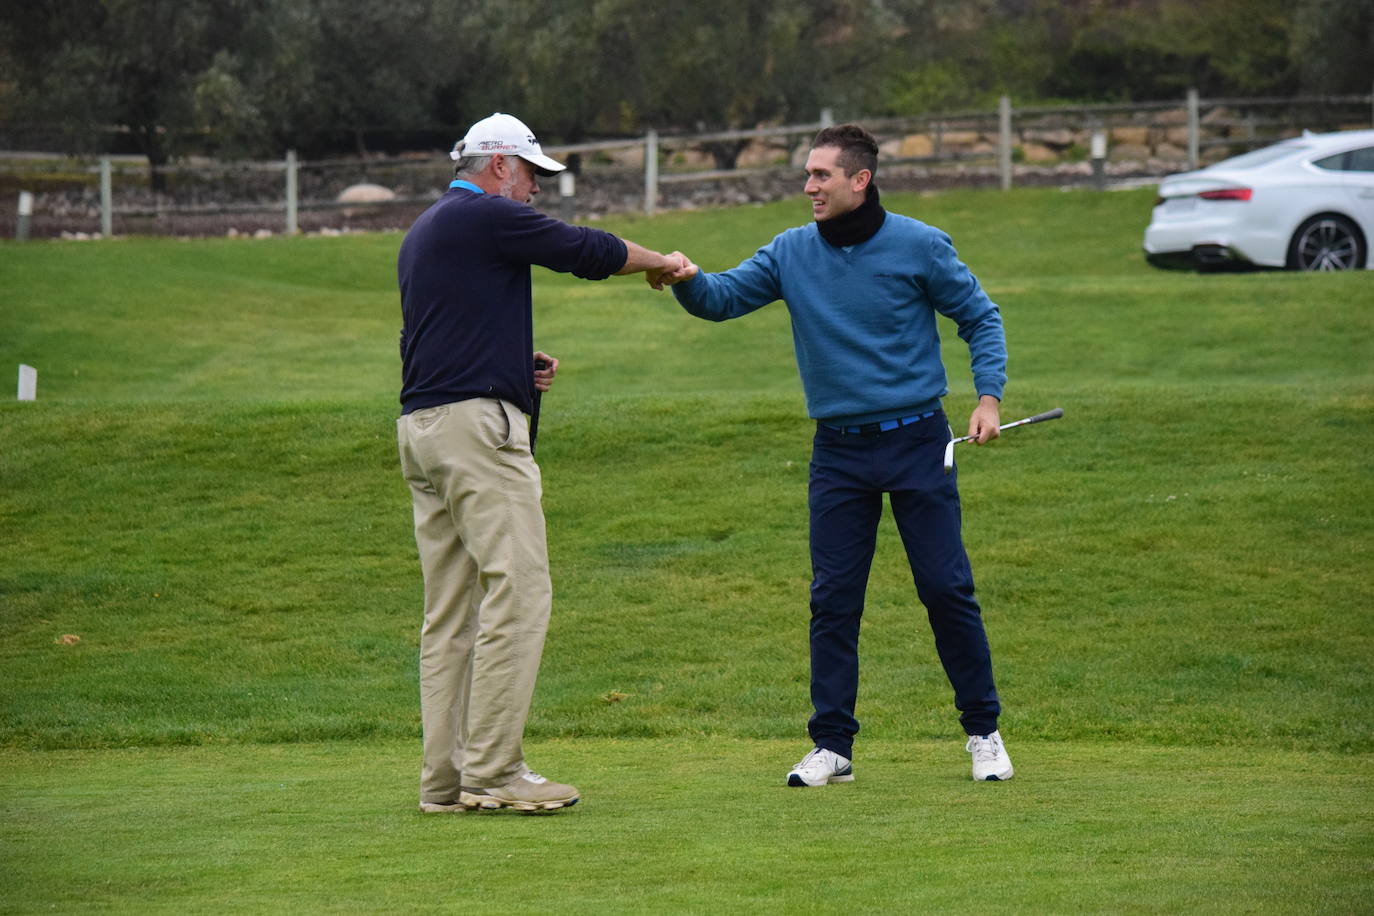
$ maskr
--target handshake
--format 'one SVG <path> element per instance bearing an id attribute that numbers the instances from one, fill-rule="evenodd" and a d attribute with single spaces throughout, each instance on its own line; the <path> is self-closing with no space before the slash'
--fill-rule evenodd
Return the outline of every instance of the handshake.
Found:
<path id="1" fill-rule="evenodd" d="M 661 290 L 665 287 L 687 280 L 696 275 L 699 268 L 680 252 L 676 251 L 668 255 L 663 256 L 663 262 L 659 265 L 645 269 L 645 279 L 654 290 Z"/>

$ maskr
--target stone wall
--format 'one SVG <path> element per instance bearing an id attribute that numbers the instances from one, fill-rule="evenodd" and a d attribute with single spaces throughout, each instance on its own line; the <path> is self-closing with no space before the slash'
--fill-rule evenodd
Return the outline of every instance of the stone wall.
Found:
<path id="1" fill-rule="evenodd" d="M 1013 114 L 1014 185 L 1087 186 L 1092 180 L 1090 153 L 1094 131 L 1103 130 L 1108 140 L 1105 173 L 1111 181 L 1156 179 L 1188 168 L 1187 109 L 1152 107 L 1145 111 L 1073 109 Z M 229 164 L 191 160 L 164 171 L 165 189 L 154 194 L 146 171 L 122 162 L 114 180 L 115 234 L 204 235 L 280 233 L 285 228 L 283 168 L 270 163 Z M 298 225 L 306 232 L 403 229 L 447 187 L 451 164 L 438 152 L 347 161 L 300 163 Z M 810 130 L 752 141 L 741 150 L 735 171 L 721 173 L 702 143 L 691 137 L 660 137 L 659 209 L 691 209 L 767 202 L 801 195 L 801 173 L 811 140 Z M 997 117 L 980 114 L 870 123 L 881 145 L 880 185 L 890 191 L 999 186 Z M 66 162 L 33 179 L 0 160 L 0 235 L 13 237 L 17 189 L 34 191 L 33 237 L 96 233 L 100 223 L 99 184 L 89 163 Z M 559 200 L 557 180 L 548 180 L 537 205 L 566 219 L 597 220 L 611 214 L 644 211 L 643 144 L 628 139 L 623 146 L 581 155 L 575 200 Z M 1205 106 L 1200 121 L 1200 157 L 1203 165 L 1301 132 L 1302 126 L 1320 130 L 1368 128 L 1368 123 L 1307 110 L 1296 101 L 1288 109 Z M 395 199 L 371 203 L 344 203 L 338 197 L 347 187 L 363 183 L 377 186 Z"/>

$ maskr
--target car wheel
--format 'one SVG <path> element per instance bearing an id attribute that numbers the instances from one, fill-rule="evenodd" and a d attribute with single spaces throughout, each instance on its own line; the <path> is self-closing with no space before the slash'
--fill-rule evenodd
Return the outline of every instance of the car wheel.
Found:
<path id="1" fill-rule="evenodd" d="M 1288 250 L 1287 264 L 1290 269 L 1327 271 L 1357 269 L 1365 266 L 1365 245 L 1356 226 L 1344 217 L 1332 214 L 1315 216 L 1303 223 L 1294 234 Z"/>

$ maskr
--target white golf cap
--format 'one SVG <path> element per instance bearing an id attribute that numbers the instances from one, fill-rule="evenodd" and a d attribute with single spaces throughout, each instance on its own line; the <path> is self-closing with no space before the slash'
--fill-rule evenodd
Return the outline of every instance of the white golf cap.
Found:
<path id="1" fill-rule="evenodd" d="M 457 142 L 449 156 L 456 162 L 461 156 L 486 156 L 498 153 L 517 156 L 529 162 L 541 171 L 550 174 L 564 171 L 566 166 L 544 155 L 533 133 L 522 121 L 511 115 L 498 112 L 473 124 L 463 138 Z"/>

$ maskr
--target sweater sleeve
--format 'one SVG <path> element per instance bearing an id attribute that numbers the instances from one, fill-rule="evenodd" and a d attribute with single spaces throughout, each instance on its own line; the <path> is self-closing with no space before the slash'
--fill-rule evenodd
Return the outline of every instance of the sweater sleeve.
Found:
<path id="1" fill-rule="evenodd" d="M 743 316 L 782 297 L 774 248 L 777 239 L 731 270 L 713 274 L 699 273 L 690 280 L 670 287 L 676 299 L 688 313 L 707 320 L 722 321 Z"/>
<path id="2" fill-rule="evenodd" d="M 613 275 L 625 265 L 628 255 L 624 242 L 615 235 L 598 229 L 571 225 L 546 215 L 529 206 L 510 203 L 497 198 L 497 205 L 504 208 L 503 219 L 498 222 L 498 248 L 511 260 L 521 263 L 539 265 L 558 272 L 570 273 L 582 279 L 601 280 Z"/>
<path id="3" fill-rule="evenodd" d="M 927 254 L 929 269 L 926 278 L 927 293 L 938 311 L 955 321 L 959 335 L 969 346 L 971 369 L 977 395 L 993 395 L 1000 400 L 1007 380 L 1006 369 L 1007 355 L 1004 331 L 998 307 L 991 301 L 967 266 L 959 259 L 948 235 L 935 229 L 930 235 Z"/>

